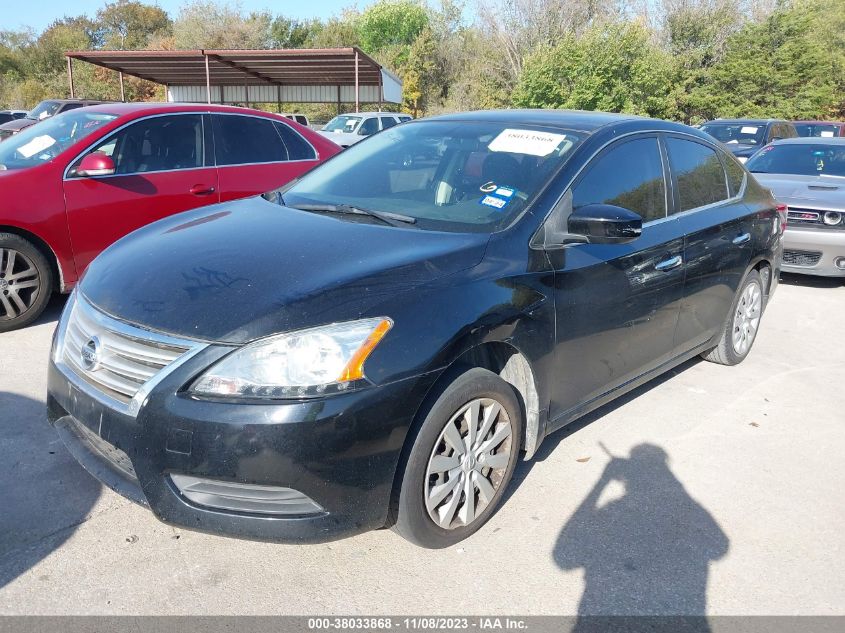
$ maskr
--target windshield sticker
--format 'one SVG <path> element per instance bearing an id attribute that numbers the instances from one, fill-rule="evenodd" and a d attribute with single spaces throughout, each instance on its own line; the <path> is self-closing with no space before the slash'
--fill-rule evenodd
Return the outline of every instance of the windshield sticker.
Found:
<path id="1" fill-rule="evenodd" d="M 48 135 L 43 135 L 34 138 L 34 139 L 18 148 L 17 152 L 25 158 L 29 158 L 53 145 L 55 143 L 55 139 Z"/>
<path id="2" fill-rule="evenodd" d="M 556 134 L 529 130 L 513 129 L 505 129 L 488 144 L 489 151 L 523 154 L 543 157 L 550 155 L 567 136 L 564 134 Z"/>
<path id="3" fill-rule="evenodd" d="M 500 187 L 495 190 L 495 195 L 500 196 L 506 198 L 510 198 L 514 195 L 515 191 L 513 189 L 506 187 Z"/>
<path id="4" fill-rule="evenodd" d="M 820 135 L 821 137 L 830 138 L 834 137 L 834 135 L 833 131 L 821 131 Z"/>
<path id="5" fill-rule="evenodd" d="M 491 193 L 497 189 L 497 185 L 492 181 L 484 184 L 479 187 L 479 190 L 484 193 Z"/>
<path id="6" fill-rule="evenodd" d="M 743 126 L 741 129 L 741 133 L 744 134 L 755 134 L 757 133 L 759 128 L 756 126 Z"/>
<path id="7" fill-rule="evenodd" d="M 504 208 L 508 204 L 509 200 L 507 200 L 491 195 L 486 195 L 481 201 L 480 199 L 480 204 L 487 206 L 493 207 L 500 210 Z"/>

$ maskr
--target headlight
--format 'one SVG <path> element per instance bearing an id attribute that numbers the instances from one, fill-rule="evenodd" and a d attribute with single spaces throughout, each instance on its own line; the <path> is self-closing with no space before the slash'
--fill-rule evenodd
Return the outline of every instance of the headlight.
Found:
<path id="1" fill-rule="evenodd" d="M 265 398 L 284 398 L 314 396 L 344 391 L 357 381 L 364 380 L 364 362 L 392 326 L 392 321 L 387 318 L 374 318 L 319 327 L 270 337 L 247 345 L 228 355 L 207 370 L 190 388 L 193 393 L 209 396 L 235 396 Z"/>

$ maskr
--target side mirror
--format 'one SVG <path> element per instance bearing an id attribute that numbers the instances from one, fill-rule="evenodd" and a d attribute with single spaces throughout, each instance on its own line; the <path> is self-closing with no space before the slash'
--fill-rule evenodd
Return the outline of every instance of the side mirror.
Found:
<path id="1" fill-rule="evenodd" d="M 111 157 L 99 152 L 95 152 L 84 156 L 76 171 L 76 175 L 82 177 L 91 177 L 111 175 L 115 174 L 116 168 L 114 162 Z"/>
<path id="2" fill-rule="evenodd" d="M 569 216 L 568 229 L 570 233 L 586 236 L 591 243 L 626 243 L 632 241 L 641 235 L 642 229 L 642 216 L 624 208 L 606 204 L 591 204 L 578 209 Z"/>

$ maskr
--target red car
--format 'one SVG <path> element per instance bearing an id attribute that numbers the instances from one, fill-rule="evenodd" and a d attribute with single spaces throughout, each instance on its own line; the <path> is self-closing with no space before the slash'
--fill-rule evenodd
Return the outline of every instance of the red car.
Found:
<path id="1" fill-rule="evenodd" d="M 69 292 L 88 265 L 104 248 L 133 230 L 164 217 L 196 207 L 255 195 L 277 188 L 341 150 L 338 146 L 311 130 L 281 116 L 249 109 L 221 106 L 161 104 L 107 104 L 73 110 L 47 119 L 0 143 L 0 332 L 30 324 L 43 310 L 54 290 Z"/>

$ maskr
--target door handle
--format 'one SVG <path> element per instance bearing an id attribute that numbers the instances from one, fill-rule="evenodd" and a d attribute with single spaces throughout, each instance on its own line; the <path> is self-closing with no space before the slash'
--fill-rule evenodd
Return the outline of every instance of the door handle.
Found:
<path id="1" fill-rule="evenodd" d="M 747 242 L 751 239 L 750 233 L 746 232 L 734 238 L 732 241 L 733 244 L 738 245 L 743 244 Z"/>
<path id="2" fill-rule="evenodd" d="M 673 269 L 679 266 L 683 263 L 683 259 L 679 254 L 668 259 L 664 260 L 660 262 L 655 265 L 655 269 L 659 271 L 665 271 Z"/>
<path id="3" fill-rule="evenodd" d="M 215 187 L 201 184 L 193 185 L 189 190 L 189 192 L 194 195 L 200 196 L 205 195 L 209 195 L 215 192 Z"/>

